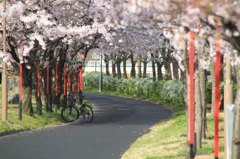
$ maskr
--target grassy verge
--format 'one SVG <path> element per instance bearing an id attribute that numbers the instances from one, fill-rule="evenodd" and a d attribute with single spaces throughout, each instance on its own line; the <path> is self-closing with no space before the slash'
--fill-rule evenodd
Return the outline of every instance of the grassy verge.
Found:
<path id="1" fill-rule="evenodd" d="M 31 117 L 24 113 L 22 115 L 22 120 L 19 120 L 19 105 L 15 104 L 8 104 L 8 112 L 7 117 L 7 121 L 8 122 L 2 121 L 2 106 L 1 104 L 0 111 L 0 136 L 1 136 L 12 133 L 21 131 L 34 129 L 61 124 L 62 120 L 60 115 L 59 112 L 50 113 L 46 113 L 43 109 L 43 115 L 41 116 L 35 115 L 35 117 Z M 2 93 L 0 93 L 0 100 L 2 100 Z M 33 110 L 34 108 L 34 112 L 36 112 L 36 108 L 34 105 Z M 3 92 L 1 91 L 2 89 L 0 85 L 0 87 L 0 92 Z"/>
<path id="2" fill-rule="evenodd" d="M 18 105 L 9 104 L 8 107 L 8 122 L 0 121 L 0 136 L 16 132 L 27 130 L 35 129 L 54 125 L 61 124 L 61 118 L 59 112 L 49 113 L 47 113 L 43 111 L 43 115 L 41 116 L 39 116 L 35 115 L 35 117 L 31 117 L 24 113 L 23 112 L 22 120 L 19 120 L 18 111 Z M 2 118 L 2 113 L 1 112 L 0 116 L 1 120 Z M 0 109 L 0 113 L 1 111 L 2 112 L 2 109 Z"/>
<path id="3" fill-rule="evenodd" d="M 132 144 L 129 150 L 123 155 L 122 159 L 177 159 L 177 158 L 181 159 L 185 158 L 186 140 L 185 133 L 186 135 L 186 126 L 187 120 L 185 115 L 174 115 L 166 121 L 165 121 L 156 125 L 151 128 L 151 132 L 139 138 L 136 142 Z M 214 126 L 214 120 L 208 117 L 208 126 L 207 139 L 203 140 L 202 144 L 202 148 L 197 150 L 197 154 L 195 158 L 198 159 L 209 159 L 214 158 L 213 154 L 214 150 L 214 129 L 213 124 Z M 223 148 L 224 142 L 222 137 L 223 135 L 223 122 L 221 122 L 220 127 L 220 157 L 218 158 L 224 158 Z M 221 121 L 223 121 L 223 115 L 221 112 Z"/>
<path id="4" fill-rule="evenodd" d="M 174 115 L 168 119 L 152 127 L 150 133 L 146 134 L 135 141 L 125 153 L 122 157 L 122 159 L 181 159 L 185 158 L 186 148 L 186 141 L 187 121 L 187 117 L 185 113 L 184 107 L 172 106 L 166 106 L 174 111 Z M 207 116 L 207 123 L 208 127 L 206 140 L 205 138 L 202 143 L 202 148 L 198 149 L 195 159 L 210 159 L 214 158 L 214 120 L 210 116 L 210 112 L 208 112 Z M 224 132 L 223 114 L 221 111 L 220 116 L 220 154 L 219 158 L 224 158 L 224 138 L 223 140 Z M 88 89 L 83 90 L 87 92 L 92 92 L 101 94 L 116 95 L 124 97 L 124 94 L 119 94 L 116 92 L 98 92 L 98 90 L 92 89 Z M 142 100 L 151 101 L 157 103 L 159 101 L 153 101 L 149 99 L 139 99 Z"/>

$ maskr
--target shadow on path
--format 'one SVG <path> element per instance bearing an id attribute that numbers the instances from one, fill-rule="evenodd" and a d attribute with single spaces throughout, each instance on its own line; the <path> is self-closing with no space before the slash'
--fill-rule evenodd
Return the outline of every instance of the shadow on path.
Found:
<path id="1" fill-rule="evenodd" d="M 84 93 L 85 97 L 86 100 L 93 104 L 94 108 L 93 110 L 94 112 L 94 119 L 92 123 L 91 124 L 101 125 L 102 124 L 124 124 L 145 125 L 143 124 L 149 125 L 153 125 L 159 122 L 163 119 L 165 119 L 172 115 L 172 114 L 171 110 L 165 108 L 159 104 L 154 104 L 154 103 L 137 100 L 129 98 L 119 97 L 107 95 L 102 95 L 90 93 Z M 80 120 L 80 121 L 73 123 L 76 124 L 82 124 L 85 122 Z"/>

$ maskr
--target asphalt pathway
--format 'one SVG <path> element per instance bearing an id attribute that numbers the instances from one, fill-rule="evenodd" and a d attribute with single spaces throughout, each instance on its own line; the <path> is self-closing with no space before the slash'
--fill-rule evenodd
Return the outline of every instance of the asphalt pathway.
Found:
<path id="1" fill-rule="evenodd" d="M 6 136 L 0 137 L 0 159 L 77 159 L 119 159 L 135 140 L 150 131 L 149 128 L 172 115 L 171 111 L 159 105 L 147 102 L 126 98 L 88 93 L 84 93 L 85 99 L 92 103 L 94 107 L 94 120 L 90 123 L 86 123 L 81 119 L 78 120 L 70 124 L 62 124 L 61 126 L 57 126 L 27 131 Z"/>

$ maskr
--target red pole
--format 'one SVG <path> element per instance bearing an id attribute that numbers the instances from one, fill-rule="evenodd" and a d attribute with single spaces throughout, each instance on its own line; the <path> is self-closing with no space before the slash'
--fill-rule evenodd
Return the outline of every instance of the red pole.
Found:
<path id="1" fill-rule="evenodd" d="M 221 68 L 220 63 L 221 59 L 220 50 L 220 45 L 218 42 L 216 45 L 216 56 L 215 73 L 215 105 L 214 109 L 215 123 L 215 127 L 214 144 L 214 149 L 215 159 L 217 159 L 219 156 L 219 114 L 220 98 L 220 66 Z"/>
<path id="2" fill-rule="evenodd" d="M 81 74 L 80 78 L 81 86 L 80 84 L 81 88 L 80 86 L 81 91 L 83 91 L 83 71 L 81 67 L 80 73 L 81 71 L 80 76 Z"/>
<path id="3" fill-rule="evenodd" d="M 192 145 L 193 147 L 194 141 L 194 125 L 195 121 L 194 114 L 194 33 L 192 32 L 190 32 L 189 50 L 189 78 L 190 82 L 189 99 L 189 139 L 190 145 Z"/>
<path id="4" fill-rule="evenodd" d="M 56 63 L 55 66 L 55 92 L 56 90 L 55 94 L 57 97 L 58 93 L 58 63 Z"/>
<path id="5" fill-rule="evenodd" d="M 79 83 L 78 81 L 79 88 L 78 86 L 79 89 L 78 90 L 79 92 L 83 90 L 82 79 L 82 68 L 81 68 L 78 75 Z"/>
<path id="6" fill-rule="evenodd" d="M 67 85 L 66 76 L 67 76 L 66 69 L 66 65 L 64 65 L 64 95 L 67 95 L 67 90 L 66 87 L 67 89 Z"/>
<path id="7" fill-rule="evenodd" d="M 40 61 L 38 61 L 37 64 L 37 97 L 40 97 L 41 96 L 40 91 Z"/>
<path id="8" fill-rule="evenodd" d="M 78 86 L 79 100 L 80 104 L 82 104 L 83 97 L 82 94 L 83 87 L 81 86 L 83 85 L 82 78 L 82 68 L 80 65 L 80 69 L 78 75 Z"/>
<path id="9" fill-rule="evenodd" d="M 22 54 L 24 50 L 24 45 L 26 44 L 22 44 L 20 47 L 20 50 L 18 50 L 19 57 L 20 61 L 20 65 L 19 68 L 20 66 L 19 74 L 20 72 L 19 83 L 19 120 L 22 120 L 22 108 L 23 92 L 23 63 L 21 62 L 23 58 Z"/>
<path id="10" fill-rule="evenodd" d="M 72 93 L 71 92 L 71 86 L 70 75 L 70 71 L 68 71 L 68 94 Z"/>
<path id="11" fill-rule="evenodd" d="M 58 63 L 56 59 L 55 68 L 55 95 L 58 96 Z M 57 59 L 60 53 L 60 48 L 57 48 L 54 53 L 54 58 Z"/>
<path id="12" fill-rule="evenodd" d="M 81 68 L 78 74 L 78 92 L 82 91 L 81 90 L 81 85 L 80 87 L 81 83 L 80 79 L 81 77 L 80 78 L 81 75 Z"/>

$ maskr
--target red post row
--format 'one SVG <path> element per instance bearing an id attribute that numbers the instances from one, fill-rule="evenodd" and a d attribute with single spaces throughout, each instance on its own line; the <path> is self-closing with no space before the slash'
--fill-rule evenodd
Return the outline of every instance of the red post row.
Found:
<path id="1" fill-rule="evenodd" d="M 189 127 L 189 140 L 190 144 L 194 144 L 194 130 L 195 117 L 194 108 L 194 33 L 192 32 L 190 32 L 189 51 L 189 76 L 190 80 L 189 95 Z"/>
<path id="2" fill-rule="evenodd" d="M 215 127 L 214 144 L 214 150 L 215 158 L 218 158 L 219 156 L 219 115 L 220 99 L 220 67 L 221 69 L 220 63 L 221 59 L 220 50 L 220 45 L 218 42 L 216 45 L 216 56 L 215 73 L 215 104 L 214 109 L 215 123 Z"/>
<path id="3" fill-rule="evenodd" d="M 215 39 L 217 40 L 216 47 L 216 55 L 215 72 L 215 97 L 214 114 L 215 129 L 214 136 L 214 151 L 215 159 L 218 159 L 219 155 L 219 116 L 220 98 L 220 77 L 221 61 L 221 57 L 220 46 L 219 39 Z M 219 26 L 217 26 L 216 29 L 216 31 L 220 31 L 221 27 Z"/>
<path id="4" fill-rule="evenodd" d="M 83 87 L 82 86 L 82 68 L 81 68 L 78 74 L 78 92 L 82 91 Z"/>

